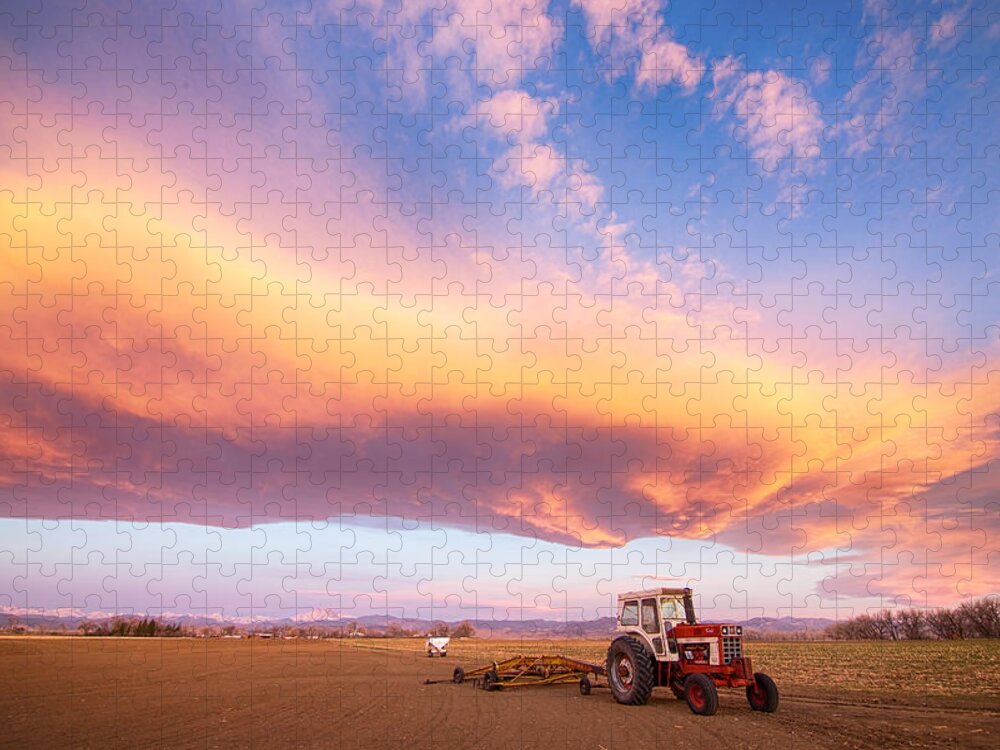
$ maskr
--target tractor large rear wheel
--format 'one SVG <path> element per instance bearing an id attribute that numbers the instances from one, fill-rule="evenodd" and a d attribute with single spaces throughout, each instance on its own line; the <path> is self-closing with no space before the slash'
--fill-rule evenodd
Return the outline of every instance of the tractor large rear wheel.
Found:
<path id="1" fill-rule="evenodd" d="M 771 713 L 777 709 L 779 701 L 779 694 L 775 683 L 769 676 L 763 673 L 754 673 L 754 684 L 747 686 L 746 691 L 748 702 L 752 710 Z"/>
<path id="2" fill-rule="evenodd" d="M 715 714 L 718 708 L 718 692 L 714 683 L 707 675 L 696 673 L 688 676 L 684 683 L 684 690 L 685 698 L 691 711 L 698 715 L 710 716 Z"/>
<path id="3" fill-rule="evenodd" d="M 643 705 L 648 701 L 655 683 L 654 660 L 641 641 L 631 636 L 623 636 L 614 640 L 608 649 L 607 660 L 607 668 L 608 680 L 614 697 L 617 702 L 628 705 Z"/>

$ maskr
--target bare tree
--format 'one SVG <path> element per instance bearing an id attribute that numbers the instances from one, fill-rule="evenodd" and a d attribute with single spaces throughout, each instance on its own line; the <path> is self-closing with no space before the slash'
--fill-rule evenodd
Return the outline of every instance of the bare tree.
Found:
<path id="1" fill-rule="evenodd" d="M 883 610 L 872 616 L 873 627 L 875 628 L 878 640 L 898 640 L 898 633 L 895 613 L 891 610 Z"/>
<path id="2" fill-rule="evenodd" d="M 914 609 L 909 609 L 897 611 L 896 618 L 901 638 L 909 640 L 918 640 L 925 638 L 925 620 L 924 615 L 920 610 Z"/>
<path id="3" fill-rule="evenodd" d="M 452 631 L 451 635 L 455 638 L 470 638 L 475 636 L 475 629 L 471 622 L 466 620 L 457 625 Z"/>
<path id="4" fill-rule="evenodd" d="M 882 610 L 874 614 L 865 614 L 831 625 L 825 632 L 827 637 L 834 639 L 885 640 L 937 638 L 942 639 L 987 638 L 1000 638 L 1000 597 L 991 596 L 965 602 L 955 609 L 940 608 L 924 612 L 916 609 L 896 610 Z"/>
<path id="5" fill-rule="evenodd" d="M 879 623 L 870 614 L 863 614 L 854 619 L 854 630 L 851 636 L 852 638 L 868 640 L 878 640 L 882 638 L 882 632 Z"/>
<path id="6" fill-rule="evenodd" d="M 1000 637 L 1000 598 L 994 597 L 987 597 L 978 600 L 962 603 L 956 613 L 972 637 L 991 638 Z"/>
<path id="7" fill-rule="evenodd" d="M 928 627 L 937 638 L 944 639 L 960 639 L 965 637 L 965 628 L 961 617 L 953 610 L 941 608 L 927 613 L 926 620 Z"/>

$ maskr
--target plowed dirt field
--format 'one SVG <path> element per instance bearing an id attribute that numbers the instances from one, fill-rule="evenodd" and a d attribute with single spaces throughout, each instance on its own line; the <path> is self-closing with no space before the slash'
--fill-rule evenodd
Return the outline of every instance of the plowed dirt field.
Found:
<path id="1" fill-rule="evenodd" d="M 713 717 L 696 717 L 667 690 L 656 690 L 649 704 L 639 707 L 618 706 L 605 689 L 584 698 L 574 685 L 487 693 L 468 684 L 424 684 L 425 678 L 448 678 L 457 664 L 469 668 L 510 653 L 564 653 L 599 660 L 605 643 L 459 641 L 447 658 L 427 659 L 420 641 L 290 641 L 20 637 L 0 639 L 0 747 L 185 747 L 508 748 L 757 748 L 783 750 L 791 748 L 928 747 L 994 748 L 1000 745 L 1000 708 L 995 671 L 990 685 L 970 673 L 968 665 L 1000 658 L 1000 643 L 970 644 L 954 654 L 954 665 L 941 666 L 943 644 L 887 644 L 882 652 L 871 644 L 751 644 L 756 666 L 772 673 L 783 693 L 777 714 L 751 713 L 741 692 L 723 690 L 720 711 Z M 916 683 L 906 684 L 909 673 L 920 676 Z"/>

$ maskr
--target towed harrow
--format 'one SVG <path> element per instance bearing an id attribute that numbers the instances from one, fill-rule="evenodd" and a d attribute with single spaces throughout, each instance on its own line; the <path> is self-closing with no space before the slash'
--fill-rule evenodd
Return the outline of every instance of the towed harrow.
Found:
<path id="1" fill-rule="evenodd" d="M 559 655 L 533 657 L 519 656 L 486 665 L 467 671 L 461 667 L 456 667 L 450 682 L 460 684 L 468 680 L 488 691 L 504 689 L 578 683 L 581 694 L 589 695 L 593 687 L 607 686 L 599 684 L 599 678 L 607 676 L 604 666 Z M 450 680 L 428 680 L 424 684 L 442 683 Z"/>

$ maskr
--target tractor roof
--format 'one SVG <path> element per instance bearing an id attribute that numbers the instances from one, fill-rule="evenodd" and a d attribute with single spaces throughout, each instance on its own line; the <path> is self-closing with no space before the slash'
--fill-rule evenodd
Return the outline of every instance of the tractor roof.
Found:
<path id="1" fill-rule="evenodd" d="M 689 588 L 673 588 L 659 587 L 661 588 L 650 589 L 620 593 L 617 597 L 619 601 L 626 599 L 632 599 L 648 597 L 654 597 L 663 595 L 680 596 L 691 595 L 693 591 Z"/>

